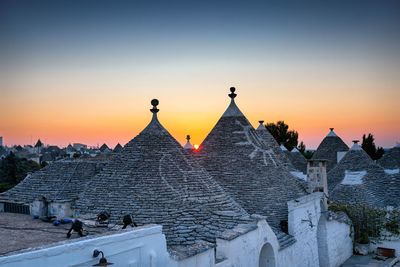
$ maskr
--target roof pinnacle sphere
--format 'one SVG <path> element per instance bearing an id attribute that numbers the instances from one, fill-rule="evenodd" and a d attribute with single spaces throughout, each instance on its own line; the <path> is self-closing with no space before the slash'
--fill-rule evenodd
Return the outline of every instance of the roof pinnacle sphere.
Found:
<path id="1" fill-rule="evenodd" d="M 230 87 L 230 91 L 232 92 L 228 95 L 231 99 L 233 99 L 238 95 L 234 93 L 236 89 L 234 88 L 236 87 Z"/>
<path id="2" fill-rule="evenodd" d="M 264 120 L 259 120 L 258 122 L 261 124 L 265 123 L 264 122 Z"/>
<path id="3" fill-rule="evenodd" d="M 359 142 L 359 140 L 354 140 L 352 141 L 354 144 L 358 144 Z"/>
<path id="4" fill-rule="evenodd" d="M 187 142 L 188 141 L 191 139 L 190 135 L 187 135 L 186 138 Z"/>
<path id="5" fill-rule="evenodd" d="M 160 110 L 158 109 L 157 108 L 157 107 L 159 103 L 158 99 L 155 99 L 151 100 L 151 106 L 152 104 L 153 108 L 149 110 L 154 114 L 155 114 Z"/>
<path id="6" fill-rule="evenodd" d="M 332 130 L 333 132 L 334 128 L 329 128 L 331 132 Z"/>

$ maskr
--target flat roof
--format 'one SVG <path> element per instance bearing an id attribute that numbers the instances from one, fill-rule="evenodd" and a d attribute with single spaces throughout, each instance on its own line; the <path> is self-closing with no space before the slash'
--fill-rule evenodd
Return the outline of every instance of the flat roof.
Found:
<path id="1" fill-rule="evenodd" d="M 3 256 L 9 255 L 21 250 L 36 248 L 52 244 L 57 242 L 71 240 L 80 238 L 76 232 L 72 232 L 72 236 L 68 239 L 66 235 L 71 226 L 71 223 L 67 224 L 60 224 L 59 226 L 55 226 L 51 223 L 42 221 L 39 219 L 33 219 L 33 217 L 29 215 L 0 212 L 0 257 Z M 87 231 L 88 237 L 106 233 L 116 233 L 121 227 L 114 227 L 113 229 L 102 227 L 89 226 L 85 224 L 83 228 Z"/>

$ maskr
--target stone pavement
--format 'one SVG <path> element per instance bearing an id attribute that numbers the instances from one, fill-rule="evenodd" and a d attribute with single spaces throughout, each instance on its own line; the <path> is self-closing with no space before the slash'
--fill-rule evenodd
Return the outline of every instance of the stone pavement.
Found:
<path id="1" fill-rule="evenodd" d="M 373 256 L 375 255 L 360 256 L 362 255 L 354 255 L 346 261 L 341 267 L 400 267 L 400 263 L 398 258 L 395 259 L 391 258 L 384 261 L 374 259 Z"/>

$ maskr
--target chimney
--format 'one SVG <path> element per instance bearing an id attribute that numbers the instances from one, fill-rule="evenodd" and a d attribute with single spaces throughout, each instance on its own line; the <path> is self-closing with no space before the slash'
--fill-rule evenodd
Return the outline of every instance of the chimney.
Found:
<path id="1" fill-rule="evenodd" d="M 307 171 L 307 175 L 308 191 L 309 193 L 318 192 L 323 192 L 325 196 L 324 201 L 325 207 L 327 207 L 328 188 L 327 181 L 326 162 L 327 164 L 326 160 L 318 159 L 308 160 Z"/>

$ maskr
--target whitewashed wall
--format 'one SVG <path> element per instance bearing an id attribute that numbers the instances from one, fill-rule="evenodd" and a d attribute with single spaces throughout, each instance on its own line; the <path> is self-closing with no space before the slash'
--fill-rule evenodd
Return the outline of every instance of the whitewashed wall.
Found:
<path id="1" fill-rule="evenodd" d="M 278 240 L 270 227 L 265 220 L 260 220 L 258 223 L 258 228 L 254 230 L 229 241 L 220 239 L 217 239 L 217 248 L 216 250 L 218 258 L 226 258 L 222 261 L 215 265 L 218 267 L 249 267 L 253 266 L 255 267 L 259 266 L 259 260 L 262 247 L 267 243 L 271 245 L 275 259 L 275 266 L 285 266 L 277 264 L 277 255 L 279 247 Z"/>
<path id="2" fill-rule="evenodd" d="M 289 229 L 289 233 L 295 237 L 297 241 L 295 244 L 283 250 L 279 254 L 279 266 L 298 266 L 319 267 L 319 265 L 317 235 L 317 229 L 319 218 L 321 213 L 320 200 L 321 202 L 322 193 L 314 193 L 288 202 L 288 210 L 289 214 L 288 219 Z"/>
<path id="3" fill-rule="evenodd" d="M 71 203 L 69 202 L 63 202 L 53 201 L 48 203 L 48 209 L 49 215 L 53 215 L 60 219 L 68 217 L 72 217 L 74 215 L 74 211 L 71 208 Z M 38 216 L 44 216 L 48 214 L 44 214 L 44 205 L 43 201 L 38 200 L 34 200 L 30 205 L 30 209 L 31 215 Z"/>
<path id="4" fill-rule="evenodd" d="M 15 267 L 46 266 L 91 266 L 99 261 L 100 256 L 96 258 L 92 258 L 92 254 L 95 249 L 103 251 L 108 261 L 114 263 L 114 266 L 129 266 L 133 267 L 140 266 L 147 266 L 151 267 L 160 266 L 177 266 L 170 258 L 167 252 L 165 236 L 161 232 L 161 226 L 151 225 L 153 226 L 142 227 L 127 231 L 120 232 L 112 235 L 66 241 L 56 245 L 42 248 L 37 250 L 28 251 L 18 254 L 4 257 L 0 257 L 0 266 Z"/>
<path id="5" fill-rule="evenodd" d="M 191 257 L 189 258 L 174 262 L 170 262 L 171 266 L 175 266 L 175 263 L 177 267 L 210 267 L 215 266 L 215 256 L 214 251 L 213 249 L 209 249 L 209 250 Z"/>
<path id="6" fill-rule="evenodd" d="M 328 257 L 329 265 L 322 265 L 320 266 L 337 267 L 344 263 L 348 258 L 352 256 L 353 252 L 353 243 L 351 233 L 351 226 L 348 224 L 333 220 L 326 221 L 324 217 L 320 219 L 324 221 L 325 225 L 326 223 L 327 237 Z"/>

